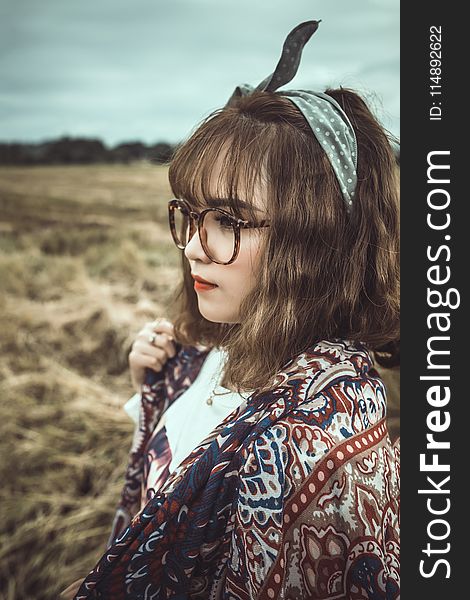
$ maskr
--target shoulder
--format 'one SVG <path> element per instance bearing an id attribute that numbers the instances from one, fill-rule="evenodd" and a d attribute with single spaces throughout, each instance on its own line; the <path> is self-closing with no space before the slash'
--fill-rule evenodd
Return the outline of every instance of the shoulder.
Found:
<path id="1" fill-rule="evenodd" d="M 284 380 L 275 393 L 277 398 L 284 395 L 292 402 L 291 408 L 279 418 L 272 418 L 271 424 L 258 434 L 244 450 L 244 456 L 247 466 L 264 457 L 261 469 L 277 473 L 277 477 L 285 481 L 285 485 L 293 489 L 305 479 L 322 459 L 347 440 L 359 435 L 384 422 L 386 414 L 386 397 L 385 386 L 372 367 L 372 359 L 366 348 L 354 346 L 344 341 L 323 341 L 296 357 L 284 374 Z M 277 464 L 268 465 L 270 461 Z"/>
<path id="2" fill-rule="evenodd" d="M 385 416 L 386 410 L 386 393 L 384 383 L 374 368 L 370 352 L 363 346 L 351 344 L 343 340 L 323 340 L 294 359 L 280 382 L 280 389 L 284 388 L 287 394 L 296 395 L 297 401 L 282 419 L 291 424 L 308 422 L 312 425 L 325 430 L 333 428 L 335 419 L 339 419 L 342 425 L 338 438 L 351 435 L 372 425 Z M 347 423 L 354 428 L 347 431 L 344 427 Z"/>

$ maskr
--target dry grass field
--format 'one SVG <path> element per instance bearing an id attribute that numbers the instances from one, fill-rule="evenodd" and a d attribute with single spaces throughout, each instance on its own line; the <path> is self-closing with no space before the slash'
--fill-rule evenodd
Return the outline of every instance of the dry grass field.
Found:
<path id="1" fill-rule="evenodd" d="M 1 398 L 0 445 L 1 457 L 0 600 L 49 600 L 73 580 L 85 575 L 103 552 L 120 490 L 132 434 L 132 423 L 121 408 L 131 393 L 126 357 L 135 334 L 146 321 L 157 316 L 166 316 L 179 275 L 180 252 L 175 248 L 168 230 L 166 201 L 171 197 L 165 168 L 142 163 L 133 165 L 0 168 L 0 386 Z M 396 373 L 391 384 L 396 391 Z"/>
<path id="2" fill-rule="evenodd" d="M 0 169 L 0 316 L 1 464 L 0 596 L 3 600 L 56 598 L 59 590 L 78 577 L 84 576 L 102 553 L 119 493 L 133 427 L 122 406 L 131 393 L 126 358 L 134 336 L 146 320 L 165 314 L 178 275 L 179 251 L 175 248 L 168 230 L 166 202 L 170 196 L 165 167 L 138 164 L 129 166 L 79 166 Z"/>

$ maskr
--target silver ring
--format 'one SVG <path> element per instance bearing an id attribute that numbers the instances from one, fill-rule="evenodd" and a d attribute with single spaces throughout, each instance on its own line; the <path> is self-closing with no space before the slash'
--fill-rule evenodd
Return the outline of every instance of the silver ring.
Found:
<path id="1" fill-rule="evenodd" d="M 148 341 L 149 343 L 153 345 L 154 345 L 155 341 L 157 337 L 157 334 L 155 333 L 153 333 L 149 336 Z"/>

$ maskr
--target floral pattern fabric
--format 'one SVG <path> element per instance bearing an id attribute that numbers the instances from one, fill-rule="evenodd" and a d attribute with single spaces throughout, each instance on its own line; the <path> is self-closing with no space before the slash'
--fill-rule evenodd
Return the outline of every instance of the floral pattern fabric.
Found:
<path id="1" fill-rule="evenodd" d="M 138 599 L 151 598 L 249 600 L 276 598 L 291 599 L 399 599 L 399 443 L 392 445 L 386 426 L 386 392 L 366 348 L 338 340 L 320 342 L 291 361 L 279 375 L 279 384 L 274 391 L 252 395 L 232 413 L 182 462 L 139 513 L 144 449 L 162 412 L 195 380 L 207 352 L 182 346 L 163 371 L 153 375 L 142 388 L 141 422 L 133 443 L 121 502 L 117 512 L 109 548 L 82 584 L 76 598 Z"/>

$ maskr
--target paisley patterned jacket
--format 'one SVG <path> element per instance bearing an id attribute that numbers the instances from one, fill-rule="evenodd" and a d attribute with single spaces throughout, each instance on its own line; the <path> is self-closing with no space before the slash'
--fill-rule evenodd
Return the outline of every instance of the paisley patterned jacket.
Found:
<path id="1" fill-rule="evenodd" d="M 181 463 L 146 506 L 139 512 L 144 448 L 161 414 L 195 379 L 209 350 L 181 346 L 159 374 L 153 373 L 142 388 L 142 406 L 139 430 L 135 435 L 120 505 L 116 514 L 109 548 L 82 584 L 75 599 L 93 598 L 254 600 L 269 599 L 399 599 L 399 440 L 392 446 L 386 425 L 386 392 L 366 348 L 340 340 L 319 342 L 287 364 L 280 374 L 278 387 L 274 391 L 255 394 L 240 405 Z"/>

